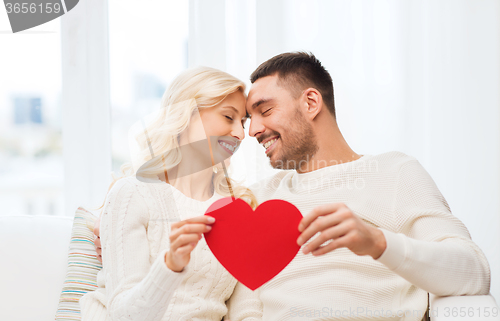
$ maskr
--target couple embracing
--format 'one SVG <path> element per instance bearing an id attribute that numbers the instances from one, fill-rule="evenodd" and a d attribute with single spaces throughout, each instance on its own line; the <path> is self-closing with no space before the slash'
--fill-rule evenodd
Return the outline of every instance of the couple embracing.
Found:
<path id="1" fill-rule="evenodd" d="M 490 281 L 489 265 L 483 253 L 472 240 L 464 224 L 453 215 L 446 201 L 429 175 L 416 159 L 400 152 L 389 152 L 377 155 L 356 154 L 343 138 L 336 121 L 333 85 L 330 75 L 315 56 L 309 53 L 293 52 L 276 56 L 261 64 L 251 75 L 251 87 L 247 97 L 243 82 L 222 71 L 204 67 L 189 70 L 178 76 L 165 93 L 159 115 L 138 138 L 140 163 L 149 165 L 132 168 L 128 176 L 114 182 L 107 195 L 96 234 L 96 246 L 104 266 L 98 275 L 98 289 L 80 298 L 82 320 L 142 320 L 147 321 L 218 320 L 424 320 L 427 307 L 427 295 L 472 295 L 489 293 Z M 289 265 L 274 278 L 255 291 L 251 291 L 230 275 L 211 253 L 202 235 L 210 229 L 215 220 L 204 213 L 214 201 L 232 194 L 246 201 L 253 209 L 268 199 L 282 199 L 295 205 L 302 214 L 297 242 L 301 249 Z M 230 158 L 245 137 L 244 126 L 250 117 L 248 133 L 262 145 L 272 166 L 282 171 L 247 188 L 238 184 L 225 175 Z"/>

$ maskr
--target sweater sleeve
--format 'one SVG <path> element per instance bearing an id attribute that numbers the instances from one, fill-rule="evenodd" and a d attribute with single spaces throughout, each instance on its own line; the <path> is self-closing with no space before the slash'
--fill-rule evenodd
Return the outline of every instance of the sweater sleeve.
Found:
<path id="1" fill-rule="evenodd" d="M 263 310 L 263 306 L 258 294 L 260 289 L 253 291 L 249 289 L 238 281 L 231 296 L 226 303 L 228 309 L 227 316 L 224 320 L 237 321 L 258 321 L 262 320 Z"/>
<path id="2" fill-rule="evenodd" d="M 460 220 L 451 214 L 449 206 L 430 176 L 417 160 L 414 159 L 403 164 L 400 170 L 394 199 L 393 214 L 395 222 L 394 231 L 381 228 L 387 242 L 387 248 L 377 260 L 411 283 L 426 291 L 440 296 L 457 295 L 480 295 L 489 293 L 490 285 L 490 269 L 487 259 L 479 247 L 471 240 L 468 230 Z"/>
<path id="3" fill-rule="evenodd" d="M 112 188 L 101 218 L 101 237 L 103 264 L 105 271 L 105 285 L 108 296 L 107 308 L 111 321 L 122 321 L 126 320 L 141 321 L 160 321 L 164 315 L 172 295 L 186 273 L 186 268 L 180 273 L 173 272 L 165 265 L 164 258 L 168 249 L 162 250 L 153 262 L 150 262 L 150 253 L 147 232 L 148 219 L 149 215 L 146 202 L 139 192 L 134 182 L 121 179 Z"/>

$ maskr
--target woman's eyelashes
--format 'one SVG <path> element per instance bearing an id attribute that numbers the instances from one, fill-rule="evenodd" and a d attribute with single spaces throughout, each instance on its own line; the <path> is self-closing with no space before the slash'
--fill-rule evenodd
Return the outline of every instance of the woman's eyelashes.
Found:
<path id="1" fill-rule="evenodd" d="M 231 116 L 225 115 L 224 116 L 228 121 L 232 123 L 234 120 L 235 119 Z M 245 128 L 245 126 L 244 125 L 246 121 L 246 119 L 242 119 L 241 123 L 243 128 L 244 130 Z"/>

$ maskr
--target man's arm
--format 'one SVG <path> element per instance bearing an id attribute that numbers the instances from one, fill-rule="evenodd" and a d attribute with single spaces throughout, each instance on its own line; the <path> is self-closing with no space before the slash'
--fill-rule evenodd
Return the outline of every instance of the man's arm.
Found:
<path id="1" fill-rule="evenodd" d="M 411 238 L 403 234 L 382 230 L 387 240 L 388 248 L 377 261 L 382 263 L 393 271 L 421 289 L 439 296 L 460 295 L 483 295 L 489 293 L 490 285 L 490 271 L 488 262 L 481 250 L 470 239 L 454 237 L 444 239 L 440 241 L 424 241 Z"/>
<path id="2" fill-rule="evenodd" d="M 304 217 L 298 230 L 303 231 L 297 242 L 300 246 L 317 233 L 322 233 L 303 249 L 305 253 L 311 252 L 315 255 L 320 255 L 341 247 L 346 247 L 358 255 L 370 255 L 396 273 L 420 288 L 437 295 L 471 295 L 488 294 L 490 285 L 490 271 L 488 262 L 481 250 L 470 238 L 468 231 L 461 221 L 451 214 L 448 204 L 427 172 L 415 159 L 404 164 L 400 170 L 398 181 L 395 191 L 393 210 L 393 230 L 375 228 L 365 223 L 343 204 L 331 204 L 317 208 Z M 334 240 L 321 248 L 323 243 L 330 239 Z M 385 243 L 386 249 L 380 252 Z"/>
<path id="3" fill-rule="evenodd" d="M 453 295 L 480 295 L 489 293 L 491 276 L 489 264 L 481 249 L 473 242 L 467 229 L 463 223 L 451 213 L 449 206 L 430 176 L 417 160 L 412 160 L 404 164 L 401 168 L 395 198 L 393 213 L 396 225 L 393 231 L 383 230 L 388 245 L 386 251 L 378 260 L 392 270 L 414 284 L 427 291 L 440 296 Z"/>

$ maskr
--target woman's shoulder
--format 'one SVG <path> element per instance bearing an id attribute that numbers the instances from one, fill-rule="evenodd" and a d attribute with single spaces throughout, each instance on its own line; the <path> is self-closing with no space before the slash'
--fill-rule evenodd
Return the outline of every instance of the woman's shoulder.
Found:
<path id="1" fill-rule="evenodd" d="M 133 175 L 118 180 L 112 188 L 115 193 L 133 195 L 135 199 L 139 199 L 147 204 L 150 208 L 161 208 L 170 207 L 173 205 L 183 207 L 198 207 L 201 205 L 187 197 L 175 188 L 161 180 L 152 178 L 151 179 L 147 179 Z M 213 201 L 225 197 L 216 193 L 210 200 Z"/>
<path id="2" fill-rule="evenodd" d="M 155 189 L 159 188 L 158 183 L 143 181 L 139 179 L 134 175 L 132 175 L 117 180 L 110 189 L 108 194 L 108 198 L 119 198 L 124 195 L 134 196 L 135 199 L 139 199 L 149 203 L 150 196 L 153 194 L 151 189 Z"/>
<path id="3" fill-rule="evenodd" d="M 135 192 L 146 204 L 153 206 L 157 206 L 160 201 L 169 203 L 173 202 L 177 203 L 182 198 L 177 194 L 181 194 L 177 190 L 170 185 L 162 181 L 157 178 L 146 179 L 143 177 L 136 177 L 135 175 L 120 179 L 124 181 L 120 184 L 125 187 L 125 190 L 129 190 L 132 189 L 134 194 Z"/>
<path id="4" fill-rule="evenodd" d="M 141 177 L 137 177 L 134 175 L 130 176 L 118 179 L 115 183 L 112 188 L 118 190 L 123 188 L 128 189 L 143 190 L 149 188 L 156 188 L 165 183 L 158 179 L 154 180 L 155 179 L 148 179 Z"/>
<path id="5" fill-rule="evenodd" d="M 115 181 L 110 190 L 109 193 L 111 195 L 122 194 L 120 193 L 129 192 L 135 190 L 137 185 L 136 185 L 134 180 L 138 180 L 133 176 L 129 176 L 129 177 L 120 178 Z"/>

